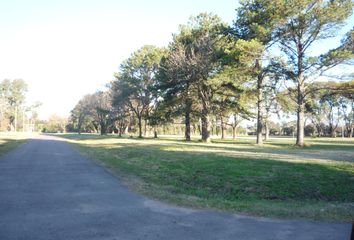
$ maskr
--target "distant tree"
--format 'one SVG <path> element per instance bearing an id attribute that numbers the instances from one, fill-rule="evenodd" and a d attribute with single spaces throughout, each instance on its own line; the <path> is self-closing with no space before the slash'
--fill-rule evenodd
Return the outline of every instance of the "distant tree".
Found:
<path id="1" fill-rule="evenodd" d="M 336 137 L 336 130 L 339 124 L 340 118 L 341 116 L 339 100 L 338 96 L 333 94 L 328 93 L 323 95 L 320 101 L 322 104 L 322 108 L 324 108 L 326 112 L 325 115 L 329 129 L 329 133 L 331 137 Z"/>
<path id="2" fill-rule="evenodd" d="M 162 56 L 165 52 L 165 50 L 154 46 L 147 45 L 132 54 L 130 58 L 123 62 L 120 67 L 120 72 L 115 75 L 116 80 L 112 82 L 113 102 L 114 106 L 124 103 L 134 113 L 138 120 L 139 134 L 139 138 L 142 138 L 142 122 L 143 118 L 147 119 L 153 102 L 156 101 L 151 93 L 151 89 L 156 85 L 156 76 Z"/>
<path id="3" fill-rule="evenodd" d="M 25 99 L 25 95 L 27 91 L 27 86 L 26 82 L 21 79 L 16 79 L 12 80 L 6 79 L 0 83 L 0 97 L 2 100 L 2 113 L 9 121 L 9 125 L 10 129 L 16 131 L 17 129 L 17 117 L 19 108 L 24 104 Z"/>
<path id="4" fill-rule="evenodd" d="M 122 102 L 117 105 L 114 106 L 114 111 L 116 116 L 115 127 L 117 128 L 119 137 L 121 137 L 126 131 L 129 125 L 131 116 L 129 108 L 123 103 Z"/>
<path id="5" fill-rule="evenodd" d="M 154 104 L 156 104 L 153 109 L 151 113 L 148 117 L 149 123 L 149 125 L 153 127 L 154 137 L 155 138 L 159 137 L 158 136 L 158 133 L 157 128 L 163 124 L 171 122 L 171 117 L 170 106 L 166 105 L 166 102 L 160 101 L 158 101 Z"/>
<path id="6" fill-rule="evenodd" d="M 92 116 L 96 126 L 98 125 L 99 126 L 100 134 L 102 135 L 106 134 L 109 127 L 113 125 L 116 120 L 117 116 L 113 110 L 112 103 L 112 98 L 110 92 L 106 91 L 105 92 L 101 91 L 99 91 L 91 96 L 92 98 L 91 102 L 93 103 L 91 115 Z"/>
<path id="7" fill-rule="evenodd" d="M 338 127 L 341 120 L 350 125 L 352 121 L 350 117 L 350 98 L 354 100 L 354 88 L 353 81 L 341 82 L 336 82 L 333 81 L 329 82 L 315 82 L 310 85 L 306 86 L 308 95 L 306 99 L 305 110 L 306 115 L 310 118 L 315 127 L 317 131 L 318 137 L 325 133 L 326 127 L 326 123 L 328 128 L 328 132 L 330 136 L 335 137 L 336 130 Z"/>
<path id="8" fill-rule="evenodd" d="M 79 101 L 71 112 L 71 120 L 77 124 L 77 128 L 78 134 L 81 134 L 82 126 L 85 121 L 92 112 L 92 108 L 94 104 L 92 101 L 93 99 L 92 95 L 88 94 L 89 95 L 86 95 L 81 99 Z"/>
<path id="9" fill-rule="evenodd" d="M 337 91 L 338 96 L 340 109 L 344 124 L 346 131 L 347 137 L 352 138 L 353 136 L 354 130 L 353 132 L 354 126 L 354 80 L 350 80 L 352 81 L 347 81 L 340 84 L 340 87 L 338 93 Z"/>
<path id="10" fill-rule="evenodd" d="M 229 122 L 228 120 L 227 125 L 231 126 L 232 130 L 232 136 L 233 140 L 235 140 L 237 136 L 237 130 L 241 122 L 249 118 L 247 117 L 249 116 L 245 117 L 244 115 L 240 115 L 239 113 L 235 112 L 229 116 Z"/>
<path id="11" fill-rule="evenodd" d="M 353 137 L 354 119 L 354 99 L 350 99 L 342 96 L 339 101 L 341 113 L 342 114 L 345 128 L 346 129 L 347 137 L 351 138 Z"/>
<path id="12" fill-rule="evenodd" d="M 29 124 L 33 125 L 33 128 L 31 129 L 26 129 L 29 131 L 36 131 L 38 129 L 36 123 L 37 123 L 39 114 L 38 113 L 38 109 L 42 106 L 42 102 L 37 101 L 32 104 L 33 105 L 28 106 L 26 110 L 28 111 L 30 116 L 28 118 Z M 23 131 L 25 131 L 24 125 L 23 127 Z M 23 119 L 23 124 L 25 120 L 25 119 Z M 23 117 L 25 118 L 25 114 L 22 115 L 24 115 Z"/>
<path id="13" fill-rule="evenodd" d="M 44 132 L 51 133 L 57 133 L 61 132 L 61 133 L 65 132 L 67 123 L 67 118 L 63 117 L 54 114 L 49 116 L 48 120 L 44 122 L 42 131 Z"/>
<path id="14" fill-rule="evenodd" d="M 217 116 L 220 121 L 221 133 L 221 139 L 224 139 L 226 136 L 226 126 L 228 125 L 232 126 L 233 130 L 233 138 L 236 138 L 236 133 L 235 132 L 239 122 L 235 117 L 239 116 L 243 119 L 248 119 L 252 114 L 247 108 L 249 105 L 249 101 L 252 97 L 248 87 L 244 86 L 244 78 L 238 78 L 235 71 L 229 71 L 229 69 L 217 75 L 212 79 L 210 81 L 210 86 L 213 92 L 212 101 L 211 99 L 213 113 Z M 233 121 L 229 122 L 230 115 L 233 115 Z"/>
<path id="15" fill-rule="evenodd" d="M 308 116 L 315 128 L 317 133 L 317 137 L 321 137 L 324 133 L 325 127 L 324 121 L 325 117 L 325 111 L 323 107 L 321 105 L 320 99 L 318 98 L 312 97 L 311 100 L 311 102 L 306 105 L 306 111 Z"/>

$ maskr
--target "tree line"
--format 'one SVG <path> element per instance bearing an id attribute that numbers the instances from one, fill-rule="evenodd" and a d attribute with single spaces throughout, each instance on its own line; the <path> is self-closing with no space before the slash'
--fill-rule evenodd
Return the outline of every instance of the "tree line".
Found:
<path id="1" fill-rule="evenodd" d="M 203 13 L 195 17 L 191 17 L 188 23 L 181 26 L 167 47 L 144 46 L 136 51 L 121 64 L 107 90 L 84 96 L 73 109 L 70 120 L 70 128 L 79 132 L 100 131 L 102 135 L 109 131 L 117 131 L 120 135 L 128 131 L 137 130 L 138 136 L 142 138 L 147 126 L 153 129 L 156 138 L 158 130 L 172 123 L 182 123 L 186 141 L 191 140 L 191 132 L 197 129 L 203 142 L 210 142 L 210 133 L 216 121 L 220 127 L 221 137 L 225 137 L 225 131 L 231 126 L 235 137 L 235 130 L 242 119 L 256 118 L 257 122 L 256 129 L 257 143 L 262 144 L 264 137 L 268 138 L 271 117 L 281 113 L 296 114 L 296 145 L 304 146 L 305 122 L 311 120 L 317 135 L 323 135 L 328 130 L 333 137 L 340 120 L 344 122 L 347 137 L 353 136 L 353 116 L 354 82 L 349 72 L 344 78 L 344 72 L 339 75 L 332 71 L 336 66 L 353 64 L 354 48 L 354 29 L 348 32 L 337 47 L 318 54 L 314 53 L 317 46 L 336 36 L 339 30 L 352 13 L 354 3 L 350 0 L 329 1 L 323 0 L 286 0 L 245 0 L 240 3 L 240 7 L 236 9 L 236 17 L 232 25 L 225 24 L 219 16 L 209 13 Z M 341 78 L 341 81 L 327 81 L 334 78 Z"/>
<path id="2" fill-rule="evenodd" d="M 26 105 L 26 94 L 28 90 L 27 84 L 24 80 L 20 79 L 5 79 L 0 82 L 0 131 L 35 131 L 34 126 L 38 117 L 37 109 L 42 104 L 38 102 L 31 105 Z"/>

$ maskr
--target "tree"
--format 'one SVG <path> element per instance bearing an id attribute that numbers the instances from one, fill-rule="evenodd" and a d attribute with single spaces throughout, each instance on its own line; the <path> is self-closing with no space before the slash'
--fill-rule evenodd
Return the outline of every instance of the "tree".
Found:
<path id="1" fill-rule="evenodd" d="M 139 138 L 142 138 L 142 121 L 143 117 L 147 118 L 151 109 L 151 104 L 156 100 L 151 93 L 151 89 L 156 85 L 156 76 L 160 62 L 165 50 L 151 45 L 147 45 L 132 54 L 130 58 L 123 62 L 120 67 L 120 72 L 115 74 L 116 80 L 112 82 L 113 100 L 113 105 L 115 106 L 124 103 L 136 116 L 138 120 L 139 134 Z"/>
<path id="2" fill-rule="evenodd" d="M 250 91 L 249 87 L 245 86 L 244 78 L 240 77 L 239 73 L 233 68 L 225 67 L 223 71 L 210 80 L 211 84 L 210 85 L 214 94 L 212 100 L 212 109 L 214 114 L 218 117 L 220 121 L 221 131 L 221 139 L 224 139 L 226 136 L 226 126 L 228 125 L 232 126 L 233 130 L 233 137 L 235 140 L 236 134 L 236 129 L 242 119 L 245 119 L 252 115 L 250 111 L 247 110 L 248 103 L 246 99 L 247 97 L 248 101 L 252 96 L 250 95 Z M 230 115 L 233 115 L 233 119 L 230 124 Z"/>
<path id="3" fill-rule="evenodd" d="M 174 35 L 174 41 L 169 45 L 169 50 L 166 56 L 162 58 L 158 76 L 158 88 L 160 92 L 160 96 L 163 98 L 164 106 L 169 107 L 168 111 L 173 116 L 184 115 L 185 132 L 185 141 L 191 141 L 191 116 L 193 107 L 192 106 L 196 104 L 196 89 L 193 83 L 192 74 L 194 70 L 189 68 L 192 66 L 191 62 L 191 57 L 188 53 L 188 46 L 183 41 L 185 32 L 182 27 L 180 34 L 178 35 Z"/>
<path id="4" fill-rule="evenodd" d="M 21 79 L 16 79 L 12 80 L 6 79 L 0 83 L 0 95 L 2 100 L 3 106 L 3 107 L 2 111 L 9 121 L 9 126 L 11 130 L 17 131 L 17 117 L 18 111 L 22 104 L 24 103 L 25 99 L 25 95 L 27 91 L 27 86 L 26 82 Z"/>
<path id="5" fill-rule="evenodd" d="M 321 105 L 320 99 L 319 98 L 317 95 L 317 94 L 309 98 L 312 100 L 306 104 L 306 111 L 308 115 L 308 116 L 315 128 L 317 133 L 317 137 L 321 137 L 323 135 L 325 127 L 323 119 L 324 121 L 325 117 L 325 113 L 324 109 Z"/>
<path id="6" fill-rule="evenodd" d="M 350 0 L 332 1 L 318 0 L 319 1 L 305 0 L 301 1 L 295 0 L 284 1 L 269 2 L 269 5 L 273 5 L 282 10 L 282 23 L 278 25 L 275 32 L 279 42 L 281 50 L 287 58 L 287 66 L 284 72 L 288 79 L 292 80 L 295 85 L 296 90 L 297 118 L 297 136 L 296 143 L 299 147 L 304 145 L 304 137 L 305 107 L 306 97 L 309 93 L 307 90 L 310 82 L 314 80 L 318 76 L 348 59 L 353 56 L 352 47 L 352 41 L 350 37 L 343 41 L 341 46 L 319 56 L 315 56 L 311 55 L 311 47 L 318 42 L 332 37 L 336 35 L 337 31 L 352 12 L 353 2 Z"/>
<path id="7" fill-rule="evenodd" d="M 351 138 L 353 137 L 354 119 L 354 99 L 350 99 L 342 96 L 339 101 L 341 113 L 343 117 L 344 124 L 346 131 L 347 137 Z"/>
<path id="8" fill-rule="evenodd" d="M 257 136 L 257 144 L 261 145 L 263 142 L 262 134 L 265 121 L 264 122 L 265 115 L 264 96 L 265 88 L 264 79 L 266 78 L 269 67 L 268 65 L 270 61 L 266 61 L 267 56 L 269 53 L 268 51 L 277 40 L 274 36 L 274 30 L 281 20 L 280 8 L 268 0 L 245 0 L 240 3 L 241 5 L 237 10 L 237 18 L 234 23 L 233 32 L 234 36 L 239 39 L 237 47 L 239 48 L 239 56 L 238 61 L 245 68 L 252 80 L 256 80 L 257 98 L 257 128 L 256 132 Z"/>
<path id="9" fill-rule="evenodd" d="M 100 134 L 102 135 L 106 134 L 109 127 L 115 122 L 116 118 L 115 114 L 112 107 L 112 100 L 110 92 L 106 91 L 105 92 L 101 91 L 99 91 L 91 96 L 93 105 L 92 106 L 92 111 L 91 113 L 96 125 L 98 125 L 100 130 Z"/>
<path id="10" fill-rule="evenodd" d="M 331 137 L 336 137 L 336 133 L 335 132 L 339 124 L 340 117 L 341 111 L 340 113 L 340 108 L 338 96 L 334 94 L 327 93 L 322 96 L 320 100 L 322 107 L 326 111 L 325 115 L 329 129 L 329 133 Z"/>
<path id="11" fill-rule="evenodd" d="M 318 137 L 324 134 L 328 128 L 329 136 L 335 137 L 336 130 L 339 125 L 340 121 L 343 120 L 346 126 L 350 126 L 352 121 L 350 116 L 351 112 L 350 107 L 351 100 L 349 99 L 354 99 L 354 88 L 353 81 L 340 82 L 330 81 L 328 82 L 319 82 L 313 83 L 307 87 L 307 95 L 305 107 L 305 112 L 311 120 L 313 124 L 316 129 Z"/>
<path id="12" fill-rule="evenodd" d="M 55 114 L 50 116 L 49 117 L 47 121 L 45 121 L 42 131 L 44 132 L 51 133 L 57 133 L 61 132 L 61 133 L 65 132 L 65 128 L 66 126 L 67 120 L 65 117 L 61 117 Z"/>
<path id="13" fill-rule="evenodd" d="M 220 42 L 222 41 L 221 29 L 225 28 L 225 25 L 218 16 L 210 14 L 204 13 L 196 17 L 192 17 L 187 25 L 181 26 L 181 30 L 184 34 L 179 35 L 180 37 L 179 41 L 183 42 L 188 59 L 188 63 L 189 77 L 193 86 L 196 90 L 201 108 L 200 117 L 201 115 L 201 133 L 203 142 L 210 142 L 210 114 L 213 95 L 212 83 L 212 79 L 221 69 L 222 59 L 220 53 L 222 50 Z"/>
<path id="14" fill-rule="evenodd" d="M 92 102 L 92 95 L 88 95 L 90 94 L 86 95 L 80 100 L 79 101 L 71 112 L 71 118 L 74 123 L 76 121 L 78 134 L 81 134 L 82 126 L 85 121 L 85 120 L 90 114 L 92 110 L 93 103 Z"/>
<path id="15" fill-rule="evenodd" d="M 37 110 L 42 106 L 42 103 L 38 101 L 36 101 L 31 105 L 25 108 L 23 112 L 23 122 L 22 126 L 24 132 L 25 130 L 25 121 L 26 111 L 29 112 L 28 121 L 30 125 L 29 126 L 27 129 L 27 131 L 36 131 L 36 123 L 38 119 L 38 114 Z"/>
<path id="16" fill-rule="evenodd" d="M 158 136 L 157 127 L 165 123 L 170 122 L 171 122 L 170 114 L 171 114 L 169 110 L 170 108 L 167 104 L 166 106 L 166 102 L 161 101 L 157 101 L 151 113 L 148 117 L 149 123 L 149 125 L 153 127 L 154 133 L 154 138 L 157 138 Z"/>
<path id="17" fill-rule="evenodd" d="M 125 133 L 128 126 L 130 122 L 130 113 L 129 108 L 123 103 L 118 104 L 120 105 L 115 105 L 114 108 L 114 112 L 116 113 L 116 117 L 115 126 L 117 128 L 119 137 L 120 137 Z"/>

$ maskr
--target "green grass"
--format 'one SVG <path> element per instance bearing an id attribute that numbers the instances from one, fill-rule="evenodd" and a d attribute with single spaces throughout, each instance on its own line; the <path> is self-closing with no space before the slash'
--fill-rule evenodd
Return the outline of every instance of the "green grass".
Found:
<path id="1" fill-rule="evenodd" d="M 240 138 L 236 142 L 229 140 L 222 141 L 215 139 L 211 144 L 205 144 L 195 141 L 188 143 L 176 138 L 146 139 L 118 138 L 114 136 L 83 135 L 67 134 L 62 136 L 78 146 L 79 150 L 91 158 L 97 160 L 122 178 L 124 182 L 134 190 L 155 198 L 185 206 L 213 208 L 251 215 L 298 219 L 300 218 L 345 221 L 354 221 L 354 141 L 345 139 L 307 139 L 308 146 L 304 148 L 294 147 L 292 139 L 273 139 L 268 143 L 261 147 L 254 145 L 254 140 L 250 138 Z"/>
<path id="2" fill-rule="evenodd" d="M 0 156 L 3 155 L 17 147 L 19 145 L 27 140 L 29 136 L 28 134 L 18 133 L 4 132 L 0 132 Z"/>

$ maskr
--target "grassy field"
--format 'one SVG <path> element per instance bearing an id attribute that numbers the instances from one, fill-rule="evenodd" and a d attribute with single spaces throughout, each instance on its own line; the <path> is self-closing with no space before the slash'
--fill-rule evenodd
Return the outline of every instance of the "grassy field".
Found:
<path id="1" fill-rule="evenodd" d="M 354 221 L 354 141 L 346 139 L 307 139 L 308 146 L 304 148 L 294 147 L 292 139 L 279 138 L 273 140 L 261 147 L 254 145 L 254 139 L 248 138 L 240 138 L 236 141 L 226 140 L 215 140 L 209 144 L 203 144 L 196 140 L 189 143 L 177 138 L 143 139 L 121 138 L 114 136 L 108 136 L 67 134 L 60 135 L 76 145 L 79 151 L 91 158 L 99 161 L 122 179 L 130 188 L 151 197 L 185 206 L 204 208 L 213 208 L 251 215 L 276 217 L 280 218 L 349 221 Z"/>
<path id="2" fill-rule="evenodd" d="M 18 133 L 4 132 L 0 132 L 0 156 L 10 151 L 15 148 L 20 144 L 27 140 L 30 136 L 29 134 L 23 133 Z"/>

